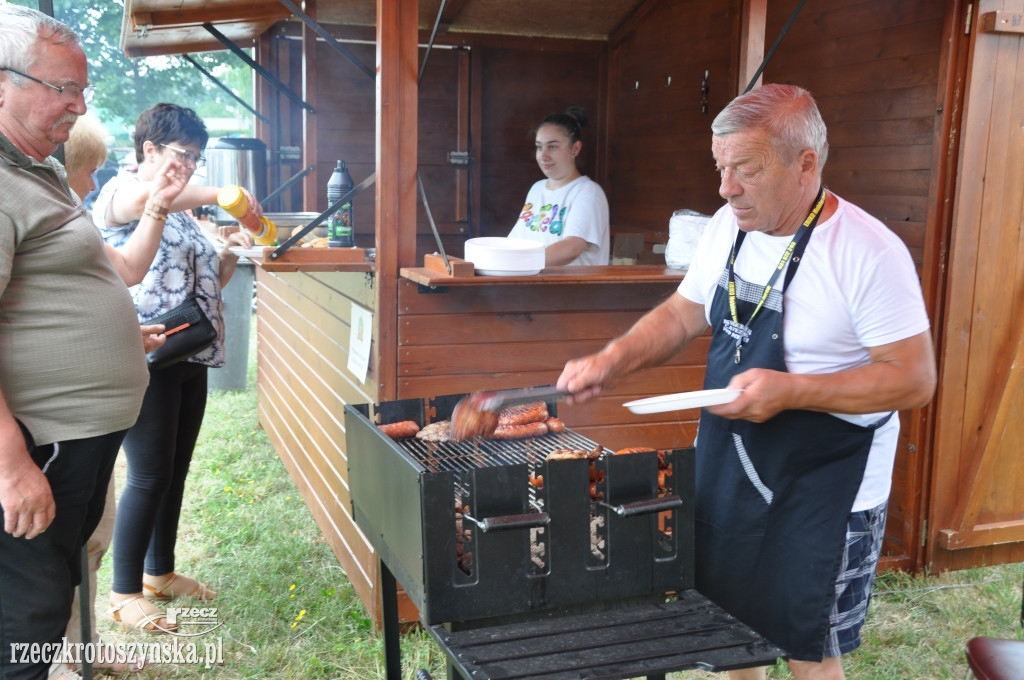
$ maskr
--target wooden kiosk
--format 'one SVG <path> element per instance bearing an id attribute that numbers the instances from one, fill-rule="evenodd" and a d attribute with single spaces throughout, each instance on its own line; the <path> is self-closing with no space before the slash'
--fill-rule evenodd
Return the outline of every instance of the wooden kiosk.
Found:
<path id="1" fill-rule="evenodd" d="M 288 7 L 289 3 L 188 0 L 172 11 L 157 0 L 127 0 L 122 46 L 130 56 L 224 49 L 206 25 L 255 52 L 254 62 L 289 89 L 290 97 L 262 78 L 255 107 L 272 122 L 256 126 L 271 151 L 271 187 L 305 165 L 317 164 L 285 209 L 317 212 L 326 206 L 325 184 L 337 159 L 345 159 L 356 182 L 376 172 L 373 201 L 368 192 L 355 200 L 357 246 L 375 249 L 375 260 L 358 263 L 264 263 L 257 272 L 260 420 L 369 611 L 376 612 L 376 559 L 350 517 L 342 405 L 553 382 L 567 358 L 598 348 L 675 288 L 682 273 L 657 265 L 546 270 L 534 278 L 443 277 L 424 268 L 425 257 L 439 248 L 416 190 L 420 173 L 445 252 L 457 258 L 467 237 L 506 234 L 530 183 L 539 177 L 532 155 L 531 128 L 547 113 L 580 103 L 590 112 L 582 170 L 606 188 L 614 234 L 640 233 L 648 247 L 666 241 L 670 213 L 683 207 L 711 213 L 720 205 L 710 154 L 710 120 L 751 78 L 798 3 L 772 0 L 567 0 L 555 4 L 491 0 L 307 0 L 300 12 L 329 34 L 329 41 Z M 1024 371 L 1024 239 L 1024 125 L 1023 0 L 821 0 L 799 13 L 762 73 L 765 81 L 798 83 L 813 92 L 829 127 L 831 150 L 824 173 L 829 188 L 881 218 L 907 243 L 918 265 L 940 361 L 940 390 L 928 408 L 901 414 L 903 424 L 886 535 L 884 568 L 940 570 L 1024 560 L 1024 466 L 1020 454 Z M 664 367 L 635 377 L 595 403 L 560 412 L 570 426 L 609 445 L 680 446 L 691 442 L 697 413 L 638 417 L 620 407 L 629 398 L 699 388 L 704 349 L 698 344 Z M 367 379 L 359 380 L 346 370 L 352 307 L 372 313 L 372 354 Z M 303 159 L 290 161 L 280 150 L 297 146 Z"/>

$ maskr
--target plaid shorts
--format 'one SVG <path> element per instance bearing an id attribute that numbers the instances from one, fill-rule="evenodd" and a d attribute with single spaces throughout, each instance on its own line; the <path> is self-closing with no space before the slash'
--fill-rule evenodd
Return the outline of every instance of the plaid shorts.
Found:
<path id="1" fill-rule="evenodd" d="M 824 658 L 837 657 L 852 651 L 861 645 L 859 632 L 865 620 L 877 569 L 884 532 L 887 509 L 887 502 L 872 509 L 851 513 L 848 521 L 845 548 L 835 588 L 835 596 L 832 603 L 828 632 L 825 639 Z"/>

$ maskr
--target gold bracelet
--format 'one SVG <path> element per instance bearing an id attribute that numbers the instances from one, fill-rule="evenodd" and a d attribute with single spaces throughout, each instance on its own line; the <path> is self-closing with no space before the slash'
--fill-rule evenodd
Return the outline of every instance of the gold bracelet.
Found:
<path id="1" fill-rule="evenodd" d="M 167 206 L 161 206 L 156 204 L 151 201 L 147 201 L 145 205 L 145 209 L 152 212 L 157 215 L 164 217 L 168 216 L 169 210 Z"/>
<path id="2" fill-rule="evenodd" d="M 161 222 L 166 221 L 166 215 L 157 214 L 148 208 L 144 210 L 143 215 L 149 217 L 153 219 Z"/>

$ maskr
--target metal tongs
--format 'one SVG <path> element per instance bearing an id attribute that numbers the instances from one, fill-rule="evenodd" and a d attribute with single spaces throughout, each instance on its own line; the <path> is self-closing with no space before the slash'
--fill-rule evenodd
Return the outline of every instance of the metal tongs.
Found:
<path id="1" fill-rule="evenodd" d="M 570 396 L 570 392 L 560 389 L 553 385 L 548 386 L 510 389 L 481 393 L 480 409 L 491 411 L 499 411 L 503 408 L 552 399 L 558 400 Z"/>
<path id="2" fill-rule="evenodd" d="M 488 436 L 494 432 L 498 422 L 498 412 L 503 408 L 545 400 L 565 398 L 571 393 L 553 386 L 511 389 L 488 392 L 475 392 L 460 400 L 454 409 L 451 417 L 453 441 L 460 441 L 479 435 Z"/>

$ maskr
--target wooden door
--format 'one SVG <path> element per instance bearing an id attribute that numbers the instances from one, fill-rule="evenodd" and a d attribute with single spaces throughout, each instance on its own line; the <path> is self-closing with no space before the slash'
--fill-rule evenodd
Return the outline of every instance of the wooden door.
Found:
<path id="1" fill-rule="evenodd" d="M 951 235 L 944 315 L 941 321 L 940 383 L 937 401 L 926 561 L 930 570 L 957 569 L 984 564 L 1024 561 L 1024 402 L 1024 232 L 1024 36 L 1020 31 L 1024 0 L 980 0 L 974 6 L 960 152 Z M 991 12 L 1001 12 L 998 33 L 982 28 Z"/>

